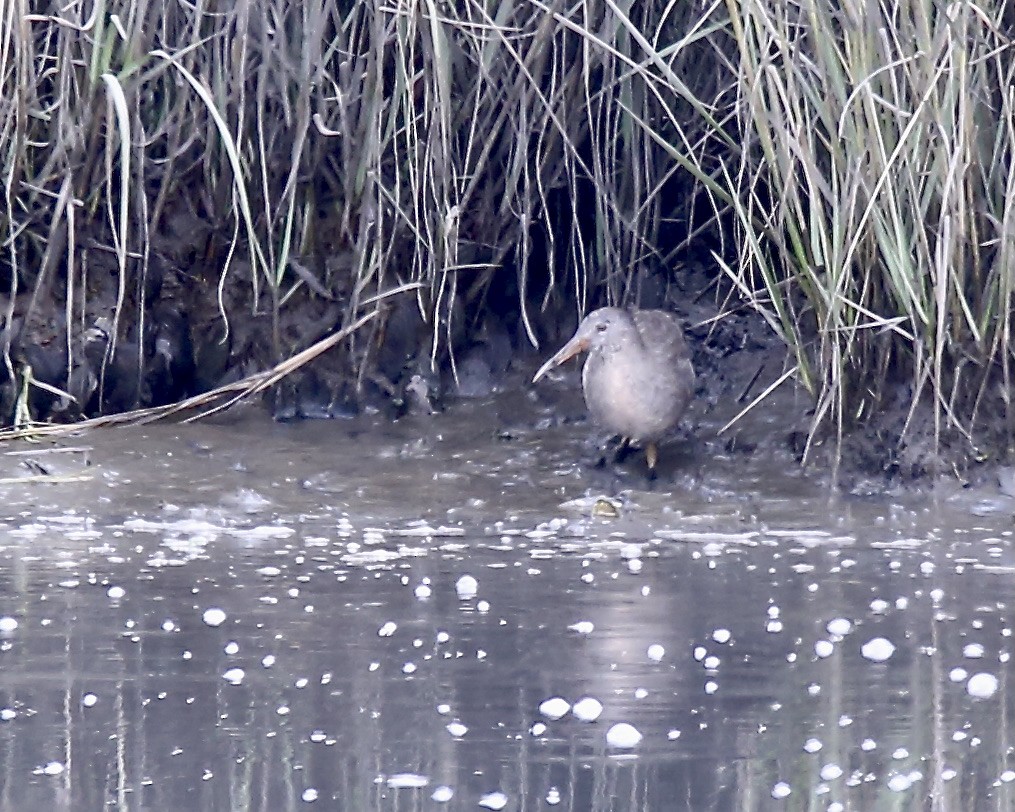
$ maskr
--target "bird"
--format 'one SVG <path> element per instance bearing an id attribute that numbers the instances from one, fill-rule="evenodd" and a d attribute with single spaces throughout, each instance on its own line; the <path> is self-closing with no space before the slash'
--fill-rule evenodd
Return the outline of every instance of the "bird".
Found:
<path id="1" fill-rule="evenodd" d="M 654 478 L 658 455 L 657 441 L 679 421 L 693 396 L 695 376 L 690 353 L 680 323 L 675 315 L 664 310 L 605 307 L 587 314 L 569 341 L 540 367 L 532 380 L 535 384 L 551 369 L 584 352 L 589 352 L 582 373 L 582 387 L 587 408 L 596 423 L 621 437 L 623 447 L 633 442 L 643 444 L 650 477 Z"/>

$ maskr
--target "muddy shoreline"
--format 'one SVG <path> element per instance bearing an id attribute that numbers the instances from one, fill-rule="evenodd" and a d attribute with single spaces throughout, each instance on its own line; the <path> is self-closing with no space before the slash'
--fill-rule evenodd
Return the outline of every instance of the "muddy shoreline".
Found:
<path id="1" fill-rule="evenodd" d="M 723 295 L 712 271 L 703 263 L 684 269 L 679 279 L 650 277 L 637 293 L 637 305 L 674 311 L 683 322 L 697 375 L 695 397 L 679 428 L 664 440 L 660 487 L 681 474 L 680 467 L 666 464 L 664 458 L 727 457 L 740 460 L 759 455 L 854 495 L 871 495 L 901 489 L 928 489 L 940 477 L 990 489 L 1008 478 L 1008 427 L 999 408 L 995 425 L 986 424 L 974 441 L 954 431 L 937 432 L 929 406 L 912 404 L 909 379 L 896 383 L 893 396 L 876 413 L 846 429 L 841 440 L 825 429 L 812 435 L 814 400 L 793 379 L 785 346 L 759 314 Z M 429 415 L 510 390 L 527 395 L 531 404 L 514 417 L 532 429 L 588 419 L 580 393 L 580 361 L 573 361 L 533 388 L 532 373 L 572 332 L 579 319 L 572 302 L 555 302 L 528 315 L 540 347 L 535 349 L 521 318 L 507 299 L 473 313 L 462 307 L 444 314 L 448 322 L 436 328 L 423 322 L 415 293 L 407 292 L 383 302 L 379 316 L 348 340 L 286 376 L 262 401 L 276 421 L 347 418 L 365 411 L 396 421 L 411 413 Z M 171 264 L 161 264 L 142 293 L 144 322 L 113 324 L 112 283 L 93 291 L 88 315 L 72 339 L 70 375 L 62 305 L 56 300 L 35 310 L 12 346 L 12 356 L 50 388 L 31 387 L 29 401 L 33 417 L 44 422 L 73 422 L 81 418 L 170 403 L 237 380 L 272 365 L 267 317 L 223 322 L 196 284 L 188 286 Z M 342 327 L 342 308 L 307 289 L 280 313 L 278 328 L 287 354 L 293 354 Z M 639 479 L 638 458 L 605 471 L 594 469 L 609 438 L 589 422 L 587 464 L 598 478 Z M 11 415 L 24 379 L 17 374 L 0 385 L 4 414 Z M 235 309 L 246 294 L 237 283 L 228 288 Z M 73 394 L 73 400 L 55 395 L 52 388 Z M 120 336 L 112 350 L 109 337 Z"/>

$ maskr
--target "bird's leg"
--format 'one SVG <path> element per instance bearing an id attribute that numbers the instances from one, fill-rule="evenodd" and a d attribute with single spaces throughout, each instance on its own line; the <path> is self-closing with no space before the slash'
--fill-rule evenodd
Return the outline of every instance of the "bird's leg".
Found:
<path id="1" fill-rule="evenodd" d="M 645 446 L 645 453 L 650 479 L 655 479 L 656 473 L 656 466 L 658 459 L 658 449 L 655 442 L 648 442 Z"/>

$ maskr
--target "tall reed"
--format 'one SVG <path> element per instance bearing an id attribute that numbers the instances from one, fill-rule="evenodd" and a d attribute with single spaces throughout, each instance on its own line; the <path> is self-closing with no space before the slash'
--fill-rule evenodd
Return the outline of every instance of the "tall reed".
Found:
<path id="1" fill-rule="evenodd" d="M 747 297 L 769 315 L 796 356 L 800 378 L 818 398 L 814 424 L 831 423 L 840 438 L 846 426 L 872 419 L 887 391 L 885 381 L 905 375 L 911 384 L 912 412 L 922 398 L 933 403 L 935 440 L 946 428 L 969 437 L 990 385 L 1010 390 L 1011 354 L 1013 162 L 1012 47 L 1002 8 L 991 12 L 973 4 L 893 2 L 866 3 L 813 0 L 791 5 L 745 0 L 728 3 L 730 30 L 738 45 L 739 126 L 745 149 L 726 181 L 737 201 L 739 259 L 727 270 Z"/>
<path id="2" fill-rule="evenodd" d="M 1001 10 L 952 3 L 725 0 L 703 5 L 606 1 L 338 2 L 170 5 L 134 0 L 94 5 L 33 4 L 12 0 L 0 19 L 0 246 L 0 274 L 10 282 L 7 323 L 55 300 L 64 314 L 69 376 L 83 327 L 92 316 L 90 274 L 100 253 L 116 272 L 115 318 L 143 319 L 142 294 L 155 246 L 192 238 L 178 223 L 202 225 L 189 276 L 227 322 L 267 312 L 274 328 L 263 338 L 276 357 L 297 352 L 279 332 L 279 313 L 309 293 L 341 303 L 346 327 L 376 306 L 377 295 L 409 284 L 430 330 L 429 354 L 435 361 L 453 337 L 455 319 L 478 319 L 496 275 L 513 272 L 518 317 L 531 342 L 536 340 L 535 309 L 565 296 L 581 311 L 598 299 L 632 302 L 646 272 L 669 268 L 677 251 L 710 229 L 720 240 L 716 258 L 735 295 L 754 306 L 788 344 L 795 375 L 815 396 L 814 438 L 830 427 L 836 436 L 877 411 L 892 378 L 909 380 L 913 403 L 931 402 L 937 431 L 971 432 L 986 403 L 1005 400 L 1011 378 L 1012 122 L 1010 23 Z M 384 324 L 379 318 L 351 338 L 353 363 L 364 366 Z"/>

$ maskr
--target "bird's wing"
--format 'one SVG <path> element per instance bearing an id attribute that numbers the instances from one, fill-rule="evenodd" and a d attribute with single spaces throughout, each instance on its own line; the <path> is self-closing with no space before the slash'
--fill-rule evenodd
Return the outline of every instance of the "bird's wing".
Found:
<path id="1" fill-rule="evenodd" d="M 676 315 L 660 310 L 639 310 L 632 313 L 643 344 L 650 353 L 671 363 L 691 359 L 691 354 L 683 335 L 682 325 Z"/>

